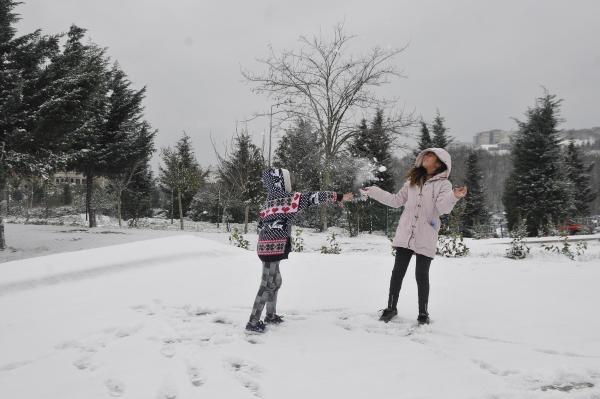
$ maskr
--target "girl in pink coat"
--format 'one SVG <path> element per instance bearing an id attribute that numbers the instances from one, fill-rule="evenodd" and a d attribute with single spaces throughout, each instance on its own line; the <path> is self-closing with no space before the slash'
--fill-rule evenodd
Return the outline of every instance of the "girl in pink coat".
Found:
<path id="1" fill-rule="evenodd" d="M 366 195 L 383 204 L 395 208 L 404 207 L 392 245 L 396 248 L 396 256 L 390 284 L 387 308 L 383 312 L 379 320 L 388 322 L 397 315 L 397 305 L 400 289 L 412 255 L 416 254 L 416 267 L 415 271 L 418 288 L 419 315 L 417 319 L 420 325 L 429 323 L 428 305 L 429 289 L 429 270 L 431 262 L 436 253 L 438 233 L 440 226 L 440 216 L 451 212 L 456 202 L 466 195 L 467 187 L 453 189 L 448 179 L 451 169 L 451 158 L 446 150 L 439 148 L 430 148 L 421 152 L 417 157 L 414 166 L 407 175 L 407 180 L 398 193 L 394 194 L 387 192 L 376 186 L 367 187 L 363 191 Z"/>

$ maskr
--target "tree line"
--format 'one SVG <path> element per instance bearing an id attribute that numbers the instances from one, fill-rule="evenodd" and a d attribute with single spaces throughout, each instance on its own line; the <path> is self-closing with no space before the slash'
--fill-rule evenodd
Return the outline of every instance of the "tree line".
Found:
<path id="1" fill-rule="evenodd" d="M 46 35 L 39 31 L 16 37 L 15 0 L 0 0 L 0 188 L 20 187 L 19 192 L 33 202 L 35 192 L 45 198 L 56 171 L 77 171 L 85 176 L 85 211 L 91 228 L 95 225 L 97 209 L 101 206 L 99 191 L 114 205 L 119 222 L 154 215 L 153 208 L 163 208 L 163 214 L 184 227 L 184 218 L 217 223 L 244 222 L 246 232 L 265 196 L 260 172 L 269 166 L 288 168 L 295 178 L 295 190 L 322 190 L 357 191 L 362 185 L 376 184 L 389 191 L 398 190 L 418 151 L 431 147 L 447 148 L 453 157 L 453 181 L 468 184 L 469 194 L 445 222 L 445 227 L 469 236 L 485 235 L 492 211 L 505 210 L 509 229 L 524 221 L 530 235 L 547 232 L 567 217 L 588 215 L 597 196 L 593 189 L 593 165 L 574 144 L 562 149 L 558 141 L 560 100 L 547 93 L 525 114 L 526 120 L 517 121 L 518 130 L 510 156 L 498 156 L 457 146 L 439 110 L 430 122 L 395 110 L 396 102 L 376 96 L 377 88 L 400 76 L 392 61 L 405 50 L 374 48 L 364 54 L 351 54 L 348 45 L 352 38 L 341 25 L 335 28 L 332 41 L 319 36 L 302 38 L 298 49 L 271 52 L 262 62 L 262 72 L 243 71 L 243 76 L 257 94 L 268 96 L 280 109 L 275 118 L 276 131 L 283 133 L 272 154 L 254 144 L 247 130 L 235 133 L 223 154 L 215 150 L 217 163 L 203 168 L 195 157 L 191 140 L 185 132 L 173 147 L 161 149 L 159 175 L 154 178 L 150 165 L 156 132 L 144 118 L 145 87 L 136 89 L 122 68 L 107 55 L 107 50 L 87 39 L 83 28 L 73 25 L 66 34 Z M 400 210 L 393 210 L 369 200 L 352 202 L 345 207 L 325 207 L 303 214 L 300 224 L 325 230 L 330 225 L 345 226 L 351 235 L 378 230 L 393 234 Z M 409 149 L 399 141 L 413 125 L 420 128 L 416 148 Z M 60 194 L 66 204 L 72 196 L 67 185 Z M 108 182 L 101 188 L 94 182 L 99 176 Z M 399 148 L 408 154 L 403 157 L 397 156 Z"/>

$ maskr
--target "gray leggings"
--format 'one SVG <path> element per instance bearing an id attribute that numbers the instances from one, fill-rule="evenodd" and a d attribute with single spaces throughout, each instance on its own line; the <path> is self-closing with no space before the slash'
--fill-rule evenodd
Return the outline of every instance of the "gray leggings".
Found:
<path id="1" fill-rule="evenodd" d="M 263 262 L 262 280 L 255 300 L 250 318 L 250 323 L 255 323 L 260 320 L 261 314 L 266 303 L 267 309 L 267 315 L 276 314 L 276 304 L 278 291 L 282 284 L 282 280 L 279 268 L 279 261 L 274 262 Z"/>

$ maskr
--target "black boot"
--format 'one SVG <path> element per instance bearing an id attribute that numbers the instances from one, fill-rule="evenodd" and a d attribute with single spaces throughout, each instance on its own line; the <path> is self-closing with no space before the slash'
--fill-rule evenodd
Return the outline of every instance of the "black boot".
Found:
<path id="1" fill-rule="evenodd" d="M 419 325 L 429 324 L 430 323 L 430 319 L 428 314 L 426 313 L 419 313 L 417 320 Z"/>
<path id="2" fill-rule="evenodd" d="M 246 331 L 251 332 L 257 333 L 261 333 L 265 332 L 265 324 L 261 321 L 260 320 L 255 323 L 249 322 L 248 322 L 246 326 Z"/>
<path id="3" fill-rule="evenodd" d="M 387 308 L 385 309 L 384 309 L 379 319 L 381 321 L 388 322 L 394 318 L 397 314 L 397 309 L 393 308 Z"/>
<path id="4" fill-rule="evenodd" d="M 268 324 L 279 324 L 283 322 L 283 317 L 276 314 L 267 314 L 264 320 L 265 323 Z"/>

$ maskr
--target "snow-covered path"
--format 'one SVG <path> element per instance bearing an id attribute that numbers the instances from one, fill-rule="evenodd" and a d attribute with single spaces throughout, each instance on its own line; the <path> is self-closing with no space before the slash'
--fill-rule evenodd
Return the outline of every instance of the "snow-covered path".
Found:
<path id="1" fill-rule="evenodd" d="M 279 299 L 279 312 L 286 315 L 286 322 L 262 335 L 246 335 L 243 330 L 260 278 L 260 264 L 254 253 L 195 236 L 177 236 L 10 262 L 0 267 L 0 390 L 2 397 L 19 398 L 257 398 L 368 398 L 591 398 L 600 396 L 600 318 L 598 314 L 600 269 L 596 258 L 577 263 L 558 256 L 538 256 L 517 263 L 500 257 L 503 248 L 463 259 L 436 259 L 432 265 L 430 309 L 434 324 L 420 329 L 411 328 L 416 314 L 416 286 L 411 265 L 401 295 L 398 319 L 386 325 L 377 321 L 377 310 L 384 306 L 393 259 L 387 250 L 337 255 L 291 254 L 291 259 L 282 263 L 283 285 Z"/>

